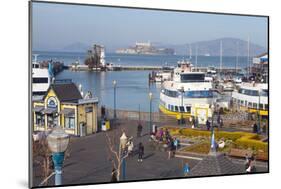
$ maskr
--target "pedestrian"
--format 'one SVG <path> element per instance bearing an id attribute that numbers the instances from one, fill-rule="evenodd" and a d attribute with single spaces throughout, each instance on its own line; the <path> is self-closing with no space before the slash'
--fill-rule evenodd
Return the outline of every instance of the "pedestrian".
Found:
<path id="1" fill-rule="evenodd" d="M 174 148 L 174 147 L 173 143 L 174 145 L 173 141 L 170 141 L 168 144 L 168 159 L 171 159 Z"/>
<path id="2" fill-rule="evenodd" d="M 129 158 L 131 156 L 133 156 L 133 151 L 134 145 L 132 140 L 129 140 L 127 144 L 128 148 L 128 154 Z"/>
<path id="3" fill-rule="evenodd" d="M 118 181 L 117 178 L 116 170 L 117 169 L 113 168 L 111 174 L 111 182 L 117 182 Z"/>
<path id="4" fill-rule="evenodd" d="M 263 125 L 262 130 L 265 135 L 267 131 L 266 129 L 268 129 L 266 127 L 266 123 L 263 123 Z"/>
<path id="5" fill-rule="evenodd" d="M 137 129 L 137 137 L 141 137 L 142 133 L 142 127 L 141 123 L 139 123 Z"/>
<path id="6" fill-rule="evenodd" d="M 207 119 L 206 123 L 206 127 L 209 132 L 210 129 L 210 123 L 208 119 Z"/>
<path id="7" fill-rule="evenodd" d="M 187 162 L 184 164 L 183 173 L 184 171 L 184 176 L 188 176 L 189 171 L 190 173 L 190 168 L 188 163 Z"/>
<path id="8" fill-rule="evenodd" d="M 173 142 L 175 144 L 173 144 L 175 148 L 176 152 L 177 151 L 178 143 L 178 139 L 176 137 Z"/>
<path id="9" fill-rule="evenodd" d="M 220 125 L 221 121 L 221 117 L 219 113 L 217 119 L 217 125 Z"/>
<path id="10" fill-rule="evenodd" d="M 142 162 L 143 160 L 144 151 L 144 147 L 142 143 L 140 142 L 138 146 L 138 162 Z"/>
<path id="11" fill-rule="evenodd" d="M 257 133 L 258 131 L 258 127 L 256 123 L 254 123 L 253 128 L 253 133 Z"/>
<path id="12" fill-rule="evenodd" d="M 224 119 L 220 118 L 220 122 L 219 125 L 221 129 L 223 126 L 223 120 Z"/>

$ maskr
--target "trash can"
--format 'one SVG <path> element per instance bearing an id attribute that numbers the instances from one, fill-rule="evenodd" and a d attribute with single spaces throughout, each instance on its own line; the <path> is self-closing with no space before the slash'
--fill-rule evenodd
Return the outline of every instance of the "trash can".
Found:
<path id="1" fill-rule="evenodd" d="M 86 129 L 85 124 L 86 123 L 82 122 L 80 124 L 80 137 L 86 136 Z"/>
<path id="2" fill-rule="evenodd" d="M 106 131 L 110 129 L 110 121 L 108 120 L 102 120 L 101 123 L 101 129 L 102 131 Z"/>

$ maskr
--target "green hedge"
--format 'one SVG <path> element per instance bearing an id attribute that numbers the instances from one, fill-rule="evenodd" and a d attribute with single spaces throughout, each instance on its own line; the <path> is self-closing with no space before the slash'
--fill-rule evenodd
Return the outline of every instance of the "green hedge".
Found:
<path id="1" fill-rule="evenodd" d="M 251 133 L 243 132 L 231 132 L 221 131 L 217 131 L 216 130 L 215 135 L 216 140 L 223 138 L 227 140 L 232 140 L 238 147 L 246 149 L 251 148 L 251 149 L 256 151 L 261 150 L 265 152 L 268 152 L 268 144 L 269 143 L 260 141 L 260 139 L 259 135 Z M 187 128 L 181 129 L 177 128 L 172 130 L 174 131 L 170 134 L 174 133 L 178 133 L 185 136 L 190 137 L 200 137 L 198 136 L 209 138 L 211 135 L 211 131 L 206 131 L 198 130 Z"/>

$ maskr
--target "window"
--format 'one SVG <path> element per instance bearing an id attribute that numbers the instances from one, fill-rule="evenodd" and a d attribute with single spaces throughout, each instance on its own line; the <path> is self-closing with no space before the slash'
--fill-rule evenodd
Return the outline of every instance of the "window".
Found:
<path id="1" fill-rule="evenodd" d="M 33 83 L 48 83 L 48 78 L 44 77 L 39 77 L 41 78 L 37 77 L 39 78 L 34 78 L 32 79 Z"/>
<path id="2" fill-rule="evenodd" d="M 74 115 L 69 115 L 71 116 L 67 116 L 63 117 L 65 118 L 65 128 L 68 129 L 75 129 L 75 119 Z"/>
<path id="3" fill-rule="evenodd" d="M 253 103 L 253 108 L 257 109 L 257 103 Z"/>
<path id="4" fill-rule="evenodd" d="M 42 113 L 38 112 L 36 112 L 35 117 L 36 121 L 36 125 L 39 126 L 44 126 L 44 120 L 45 122 L 44 115 Z"/>
<path id="5" fill-rule="evenodd" d="M 93 112 L 93 107 L 86 107 L 85 110 L 86 113 Z"/>
<path id="6" fill-rule="evenodd" d="M 174 107 L 175 106 L 171 105 L 171 111 L 174 111 Z"/>
<path id="7" fill-rule="evenodd" d="M 178 112 L 179 110 L 178 111 L 178 106 L 175 106 L 175 111 Z"/>
<path id="8" fill-rule="evenodd" d="M 186 112 L 189 113 L 191 112 L 191 107 L 190 106 L 186 106 Z"/>
<path id="9" fill-rule="evenodd" d="M 181 82 L 204 82 L 205 80 L 205 75 L 203 74 L 181 74 Z"/>
<path id="10" fill-rule="evenodd" d="M 241 105 L 244 105 L 244 101 L 242 99 L 240 102 Z"/>
<path id="11" fill-rule="evenodd" d="M 179 109 L 180 107 L 180 112 L 185 112 L 184 107 L 185 106 L 180 106 Z"/>
<path id="12" fill-rule="evenodd" d="M 263 104 L 259 104 L 259 109 L 264 109 L 263 106 Z"/>
<path id="13" fill-rule="evenodd" d="M 253 105 L 252 102 L 249 102 L 248 105 L 248 107 L 252 108 Z"/>
<path id="14" fill-rule="evenodd" d="M 171 110 L 171 106 L 172 105 L 168 104 L 168 110 Z"/>
<path id="15" fill-rule="evenodd" d="M 265 110 L 268 110 L 268 104 L 265 104 Z"/>

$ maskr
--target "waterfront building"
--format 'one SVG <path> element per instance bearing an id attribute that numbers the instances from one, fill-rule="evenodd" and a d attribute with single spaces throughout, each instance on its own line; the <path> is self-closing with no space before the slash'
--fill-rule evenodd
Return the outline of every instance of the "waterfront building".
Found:
<path id="1" fill-rule="evenodd" d="M 60 125 L 65 131 L 67 133 L 71 135 L 88 135 L 97 132 L 98 128 L 97 123 L 98 99 L 89 95 L 83 98 L 77 86 L 69 80 L 65 80 L 61 81 L 55 81 L 48 89 L 46 94 L 40 99 L 33 99 L 32 105 L 33 113 L 33 131 L 46 131 L 50 130 L 57 125 Z"/>

